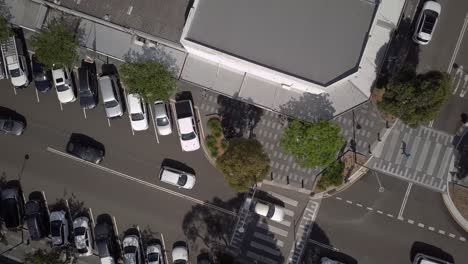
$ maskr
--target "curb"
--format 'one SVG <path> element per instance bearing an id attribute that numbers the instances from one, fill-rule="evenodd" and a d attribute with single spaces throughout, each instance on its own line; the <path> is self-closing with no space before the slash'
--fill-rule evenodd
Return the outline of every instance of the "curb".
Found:
<path id="1" fill-rule="evenodd" d="M 448 189 L 447 192 L 442 194 L 443 201 L 447 209 L 452 217 L 458 225 L 468 233 L 468 222 L 460 213 L 454 204 L 450 196 L 450 193 Z"/>

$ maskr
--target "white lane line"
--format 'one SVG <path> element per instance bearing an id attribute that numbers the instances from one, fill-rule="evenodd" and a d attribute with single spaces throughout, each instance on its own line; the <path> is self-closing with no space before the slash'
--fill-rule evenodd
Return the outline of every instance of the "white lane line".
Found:
<path id="1" fill-rule="evenodd" d="M 379 210 L 376 211 L 380 214 L 383 214 L 383 212 Z"/>
<path id="2" fill-rule="evenodd" d="M 333 250 L 331 251 L 339 252 L 339 249 L 328 245 L 322 243 L 311 239 L 308 240 L 309 242 L 322 247 L 328 249 Z"/>
<path id="3" fill-rule="evenodd" d="M 447 72 L 450 73 L 452 69 L 462 41 L 464 36 L 465 32 L 468 22 L 468 12 L 465 17 L 465 19 L 456 44 L 453 54 L 447 69 Z"/>
<path id="4" fill-rule="evenodd" d="M 406 221 L 410 224 L 414 224 L 414 221 L 410 219 L 409 219 Z"/>
<path id="5" fill-rule="evenodd" d="M 350 204 L 354 203 L 352 201 L 348 200 L 346 200 L 346 203 Z"/>
<path id="6" fill-rule="evenodd" d="M 84 118 L 87 119 L 86 110 L 85 108 L 81 108 L 83 109 Z"/>
<path id="7" fill-rule="evenodd" d="M 340 197 L 336 197 L 337 200 L 342 200 L 342 198 Z"/>
<path id="8" fill-rule="evenodd" d="M 421 223 L 417 223 L 419 224 L 416 226 L 423 228 L 424 228 L 425 225 Z"/>
<path id="9" fill-rule="evenodd" d="M 165 242 L 164 238 L 163 233 L 160 233 L 162 242 L 164 257 L 165 259 L 165 263 L 169 263 L 167 257 L 167 253 L 166 249 Z"/>
<path id="10" fill-rule="evenodd" d="M 295 207 L 298 205 L 298 201 L 292 199 L 282 195 L 278 194 L 274 192 L 269 191 L 268 193 L 272 196 L 276 198 L 281 200 L 283 202 L 291 205 Z"/>
<path id="11" fill-rule="evenodd" d="M 456 237 L 456 235 L 451 233 L 450 232 L 449 237 L 454 238 Z"/>
<path id="12" fill-rule="evenodd" d="M 61 111 L 63 111 L 63 106 L 61 102 L 59 101 Z"/>
<path id="13" fill-rule="evenodd" d="M 34 89 L 35 91 L 37 102 L 38 103 L 40 103 L 40 100 L 39 95 L 37 89 Z"/>
<path id="14" fill-rule="evenodd" d="M 430 226 L 427 228 L 431 231 L 434 231 L 436 229 L 434 227 Z"/>
<path id="15" fill-rule="evenodd" d="M 111 123 L 109 118 L 107 118 L 109 128 L 110 126 L 111 128 Z"/>
<path id="16" fill-rule="evenodd" d="M 361 207 L 363 207 L 363 205 L 358 203 L 357 202 L 356 206 Z"/>
<path id="17" fill-rule="evenodd" d="M 392 218 L 395 217 L 391 214 L 387 214 L 388 217 Z"/>
<path id="18" fill-rule="evenodd" d="M 444 230 L 440 230 L 437 232 L 443 235 L 445 235 L 446 232 Z"/>
<path id="19" fill-rule="evenodd" d="M 114 170 L 110 169 L 106 167 L 89 162 L 82 160 L 71 155 L 54 149 L 47 146 L 47 151 L 76 161 L 96 168 L 109 173 L 144 185 L 154 189 L 162 191 L 167 193 L 193 202 L 202 205 L 209 207 L 230 215 L 234 216 L 238 215 L 236 213 L 203 201 L 178 192 L 167 189 L 152 183 L 148 182 L 142 180 Z"/>
<path id="20" fill-rule="evenodd" d="M 403 200 L 400 210 L 398 214 L 398 218 L 401 218 L 403 214 L 406 204 L 408 200 L 408 199 L 413 183 L 409 183 Z"/>
<path id="21" fill-rule="evenodd" d="M 159 140 L 157 133 L 156 124 L 155 125 L 156 120 L 155 119 L 152 111 L 152 107 L 150 106 L 151 107 L 147 107 L 149 108 L 151 117 L 151 121 L 153 125 L 155 135 L 157 143 L 159 144 L 160 143 Z"/>
<path id="22" fill-rule="evenodd" d="M 116 221 L 114 216 L 112 216 L 114 228 L 116 233 L 116 236 L 119 237 L 119 232 L 117 226 Z"/>
<path id="23" fill-rule="evenodd" d="M 373 209 L 374 208 L 368 207 L 366 207 L 367 210 L 372 211 Z"/>

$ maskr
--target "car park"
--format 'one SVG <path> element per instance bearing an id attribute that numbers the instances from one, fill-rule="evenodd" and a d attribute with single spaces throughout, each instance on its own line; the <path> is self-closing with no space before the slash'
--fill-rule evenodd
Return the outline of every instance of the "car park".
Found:
<path id="1" fill-rule="evenodd" d="M 59 247 L 63 246 L 68 245 L 69 232 L 69 228 L 68 221 L 66 216 L 66 212 L 62 210 L 57 210 L 59 211 L 52 211 L 50 215 L 50 226 L 52 243 L 52 247 Z"/>
<path id="2" fill-rule="evenodd" d="M 135 235 L 128 235 L 126 236 L 125 236 L 122 243 L 123 247 L 124 261 L 125 264 L 142 264 L 143 262 L 141 255 L 141 247 L 139 241 L 139 237 Z"/>
<path id="3" fill-rule="evenodd" d="M 197 132 L 194 113 L 192 104 L 190 100 L 183 100 L 175 102 L 175 106 L 177 119 L 177 124 L 182 150 L 187 152 L 192 151 L 198 150 L 200 148 L 200 144 Z"/>
<path id="4" fill-rule="evenodd" d="M 167 105 L 165 102 L 161 101 L 158 101 L 154 102 L 155 121 L 156 127 L 158 134 L 163 136 L 166 135 L 170 135 L 172 132 L 172 126 L 170 117 Z"/>
<path id="5" fill-rule="evenodd" d="M 194 187 L 196 180 L 195 176 L 190 173 L 186 172 L 173 168 L 167 166 L 163 166 L 160 171 L 159 176 L 160 180 L 163 182 L 176 186 L 180 188 L 188 189 L 192 189 Z"/>
<path id="6" fill-rule="evenodd" d="M 128 95 L 128 102 L 130 117 L 131 125 L 133 130 L 135 131 L 139 131 L 146 130 L 148 127 L 148 122 L 146 106 L 143 99 L 142 99 L 140 95 L 133 93 L 129 94 Z"/>
<path id="7" fill-rule="evenodd" d="M 96 245 L 101 263 L 102 264 L 114 264 L 115 262 L 114 258 L 115 252 L 115 246 L 116 246 L 114 241 L 112 228 L 109 224 L 105 223 L 97 223 L 94 230 L 95 232 L 95 237 Z"/>
<path id="8" fill-rule="evenodd" d="M 172 251 L 172 259 L 174 264 L 187 264 L 188 262 L 188 249 L 186 243 L 182 241 L 179 241 L 175 243 Z"/>
<path id="9" fill-rule="evenodd" d="M 31 240 L 35 241 L 40 240 L 46 237 L 47 233 L 47 224 L 49 224 L 45 222 L 45 210 L 43 202 L 39 200 L 34 199 L 30 199 L 25 205 L 25 219 L 28 230 L 29 235 Z"/>
<path id="10" fill-rule="evenodd" d="M 101 163 L 104 158 L 105 154 L 104 146 L 100 143 L 86 136 L 82 135 L 75 134 L 70 137 L 68 144 L 67 142 L 66 151 L 67 153 L 72 155 L 83 160 L 97 164 Z"/>
<path id="11" fill-rule="evenodd" d="M 24 206 L 23 199 L 21 194 L 19 188 L 12 186 L 1 191 L 1 213 L 6 229 L 14 229 L 18 228 L 23 225 Z"/>
<path id="12" fill-rule="evenodd" d="M 76 99 L 75 93 L 74 93 L 72 81 L 71 76 L 67 68 L 60 68 L 62 69 L 58 69 L 52 70 L 52 73 L 54 85 L 56 89 L 57 95 L 59 100 L 62 104 L 74 102 Z"/>
<path id="13" fill-rule="evenodd" d="M 4 112 L 5 113 L 0 113 L 0 131 L 1 131 L 6 134 L 10 134 L 18 136 L 22 135 L 24 133 L 26 126 L 25 122 L 15 114 L 14 113 Z"/>
<path id="14" fill-rule="evenodd" d="M 257 214 L 268 218 L 274 221 L 279 222 L 283 221 L 285 213 L 284 212 L 284 208 L 281 207 L 277 205 L 265 202 L 260 200 L 256 200 L 254 206 L 254 210 Z"/>
<path id="15" fill-rule="evenodd" d="M 77 250 L 79 256 L 88 256 L 92 255 L 92 238 L 89 218 L 84 216 L 76 218 L 73 222 L 73 230 L 75 246 Z"/>
<path id="16" fill-rule="evenodd" d="M 146 256 L 148 263 L 149 264 L 160 264 L 164 263 L 163 261 L 162 250 L 162 246 L 158 243 L 152 243 L 148 245 L 146 251 Z"/>
<path id="17" fill-rule="evenodd" d="M 119 89 L 115 76 L 111 75 L 107 75 L 99 77 L 99 87 L 101 92 L 101 96 L 103 101 L 106 114 L 108 118 L 112 118 L 121 117 L 123 114 L 122 102 L 121 101 Z"/>
<path id="18" fill-rule="evenodd" d="M 87 109 L 91 109 L 96 107 L 98 98 L 97 97 L 98 90 L 97 86 L 98 86 L 96 71 L 96 67 L 95 63 L 90 63 L 83 60 L 81 66 L 78 70 L 79 82 L 79 89 L 80 107 Z"/>
<path id="19" fill-rule="evenodd" d="M 426 1 L 423 6 L 416 24 L 416 28 L 413 36 L 413 40 L 417 43 L 421 45 L 427 45 L 430 41 L 436 28 L 437 24 L 441 11 L 441 5 L 434 1 Z"/>
<path id="20" fill-rule="evenodd" d="M 49 91 L 52 87 L 52 79 L 51 72 L 47 70 L 45 70 L 45 66 L 37 60 L 36 56 L 34 54 L 32 57 L 32 70 L 34 79 L 34 83 L 37 90 L 38 91 L 44 93 Z"/>

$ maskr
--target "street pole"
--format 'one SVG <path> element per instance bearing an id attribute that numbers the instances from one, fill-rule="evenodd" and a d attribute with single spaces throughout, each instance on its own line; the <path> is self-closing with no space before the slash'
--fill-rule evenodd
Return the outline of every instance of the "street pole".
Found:
<path id="1" fill-rule="evenodd" d="M 24 157 L 21 169 L 18 175 L 18 179 L 21 183 L 21 179 L 26 163 L 26 161 L 30 158 L 29 154 L 25 154 Z"/>

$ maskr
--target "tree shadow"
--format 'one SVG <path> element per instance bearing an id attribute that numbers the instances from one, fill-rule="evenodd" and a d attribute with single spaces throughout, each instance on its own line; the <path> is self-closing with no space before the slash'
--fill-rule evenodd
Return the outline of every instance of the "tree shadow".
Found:
<path id="1" fill-rule="evenodd" d="M 260 120 L 263 114 L 263 109 L 253 105 L 253 101 L 249 99 L 245 102 L 235 99 L 239 95 L 236 93 L 233 98 L 227 97 L 219 94 L 217 98 L 218 108 L 218 113 L 220 116 L 224 135 L 227 139 L 246 136 L 250 137 L 254 137 L 253 132 L 254 129 Z"/>
<path id="2" fill-rule="evenodd" d="M 414 242 L 411 248 L 410 255 L 410 261 L 413 262 L 417 254 L 423 254 L 432 257 L 438 258 L 442 260 L 446 261 L 450 263 L 454 263 L 454 260 L 452 255 L 446 252 L 440 248 L 434 246 L 420 241 L 415 241 L 417 242 Z"/>
<path id="3" fill-rule="evenodd" d="M 130 63 L 139 63 L 151 61 L 153 62 L 157 62 L 164 66 L 174 76 L 178 74 L 180 70 L 177 64 L 177 60 L 170 53 L 166 52 L 160 47 L 152 47 L 142 46 L 142 51 L 141 53 L 134 50 L 130 50 L 123 56 L 124 60 Z"/>
<path id="4" fill-rule="evenodd" d="M 165 166 L 176 169 L 182 171 L 190 173 L 194 175 L 196 175 L 196 174 L 195 170 L 184 163 L 176 160 L 170 159 L 164 159 L 161 165 L 162 167 Z"/>
<path id="5" fill-rule="evenodd" d="M 11 8 L 5 2 L 5 0 L 0 0 L 0 15 L 8 22 L 12 22 L 10 21 L 14 18 L 13 17 L 10 11 Z"/>
<path id="6" fill-rule="evenodd" d="M 333 118 L 335 111 L 330 100 L 328 94 L 314 94 L 305 92 L 301 95 L 299 99 L 294 98 L 284 104 L 279 106 L 280 112 L 286 115 L 308 122 L 315 122 L 319 120 L 328 120 Z"/>

